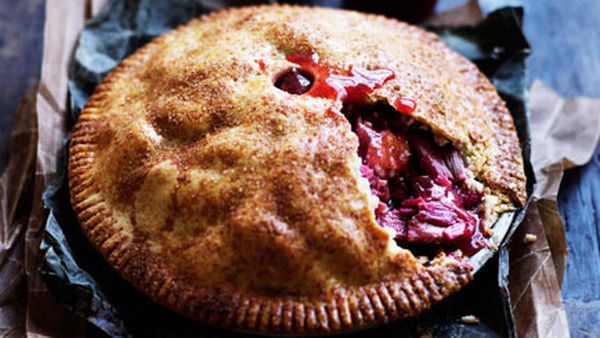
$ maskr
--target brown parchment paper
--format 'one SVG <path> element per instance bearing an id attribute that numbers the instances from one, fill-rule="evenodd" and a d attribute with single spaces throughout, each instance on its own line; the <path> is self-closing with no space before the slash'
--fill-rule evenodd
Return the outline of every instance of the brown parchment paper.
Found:
<path id="1" fill-rule="evenodd" d="M 600 116 L 597 112 L 600 101 L 584 98 L 564 99 L 539 81 L 535 81 L 531 88 L 529 102 L 532 153 L 531 158 L 537 181 L 532 200 L 525 220 L 514 235 L 510 248 L 510 263 L 509 286 L 511 300 L 517 331 L 519 337 L 569 337 L 566 315 L 560 296 L 560 288 L 566 267 L 567 253 L 565 233 L 558 210 L 557 197 L 564 171 L 575 166 L 582 165 L 589 161 L 600 138 Z M 537 235 L 537 240 L 529 244 L 524 244 L 524 239 L 527 234 Z"/>
<path id="2" fill-rule="evenodd" d="M 31 194 L 27 193 L 34 177 L 37 131 L 34 106 L 35 102 L 35 93 L 31 93 L 28 97 L 21 99 L 15 118 L 11 139 L 11 159 L 0 180 L 0 249 L 0 328 L 7 336 L 18 336 L 24 334 L 24 316 L 26 308 L 17 301 L 25 296 L 26 287 L 24 257 L 24 237 L 30 215 L 29 211 L 32 200 Z"/>
<path id="3" fill-rule="evenodd" d="M 86 334 L 85 323 L 57 305 L 36 273 L 40 258 L 38 250 L 41 232 L 46 215 L 41 203 L 41 193 L 55 173 L 57 152 L 61 149 L 65 133 L 68 64 L 75 46 L 77 35 L 83 27 L 85 19 L 97 13 L 106 0 L 47 0 L 42 73 L 37 92 L 23 104 L 17 115 L 12 141 L 13 145 L 9 165 L 0 180 L 0 327 L 11 336 L 50 337 L 80 337 Z M 566 252 L 564 234 L 556 208 L 556 197 L 563 170 L 569 166 L 583 164 L 588 160 L 598 139 L 598 128 L 588 131 L 598 125 L 599 116 L 590 113 L 591 106 L 599 103 L 584 99 L 564 100 L 537 82 L 532 88 L 530 98 L 533 152 L 532 158 L 539 184 L 534 201 L 524 224 L 515 235 L 511 247 L 510 291 L 519 337 L 568 337 L 568 328 L 560 297 L 560 283 L 564 269 Z M 437 18 L 437 23 L 474 23 L 482 16 L 472 2 L 466 7 L 455 9 L 453 13 Z M 522 240 L 526 233 L 538 234 L 538 241 L 525 245 Z M 568 115 L 577 117 L 576 125 L 573 118 L 563 118 Z"/>
<path id="4" fill-rule="evenodd" d="M 0 179 L 0 238 L 2 242 L 0 248 L 0 283 L 3 287 L 0 300 L 0 322 L 5 336 L 21 337 L 25 334 L 32 337 L 62 337 L 83 335 L 84 322 L 56 304 L 37 274 L 40 259 L 39 244 L 47 212 L 43 207 L 41 197 L 44 189 L 55 174 L 57 153 L 61 149 L 65 134 L 66 105 L 67 101 L 67 70 L 77 37 L 84 24 L 86 5 L 85 0 L 47 0 L 46 5 L 46 19 L 44 33 L 44 45 L 41 78 L 36 91 L 17 112 L 12 139 L 11 153 L 8 166 Z"/>
<path id="5" fill-rule="evenodd" d="M 548 238 L 552 252 L 552 256 L 557 270 L 559 283 L 562 284 L 563 275 L 566 265 L 566 248 L 564 239 L 564 231 L 558 215 L 556 202 L 564 170 L 587 163 L 593 154 L 595 146 L 600 138 L 600 115 L 598 111 L 600 100 L 596 99 L 580 98 L 564 99 L 541 82 L 537 81 L 532 86 L 530 101 L 532 136 L 532 154 L 531 159 L 535 169 L 538 184 L 534 192 L 534 199 L 538 201 L 541 215 L 548 233 Z"/>

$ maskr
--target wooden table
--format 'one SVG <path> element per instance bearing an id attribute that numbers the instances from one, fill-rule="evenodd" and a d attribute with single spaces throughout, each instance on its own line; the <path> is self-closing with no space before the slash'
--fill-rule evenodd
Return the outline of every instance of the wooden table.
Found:
<path id="1" fill-rule="evenodd" d="M 526 12 L 525 23 L 525 32 L 531 42 L 533 53 L 528 62 L 530 81 L 538 77 L 563 95 L 570 96 L 580 95 L 600 97 L 600 0 L 554 1 L 522 0 Z M 559 198 L 560 210 L 566 225 L 569 250 L 569 259 L 563 289 L 563 294 L 573 337 L 589 336 L 589 332 L 597 332 L 600 321 L 600 268 L 590 268 L 589 255 L 595 258 L 592 265 L 600 265 L 600 206 L 600 198 L 596 194 L 600 189 L 600 147 L 598 147 L 592 161 L 584 167 L 569 171 L 566 175 Z M 7 157 L 7 141 L 13 114 L 17 106 L 18 98 L 26 94 L 39 77 L 42 48 L 44 13 L 44 0 L 30 0 L 24 1 L 0 0 L 0 170 L 4 167 Z M 592 251 L 581 252 L 578 245 L 586 241 L 594 243 Z M 460 2 L 460 0 L 441 0 L 440 5 L 444 7 Z"/>

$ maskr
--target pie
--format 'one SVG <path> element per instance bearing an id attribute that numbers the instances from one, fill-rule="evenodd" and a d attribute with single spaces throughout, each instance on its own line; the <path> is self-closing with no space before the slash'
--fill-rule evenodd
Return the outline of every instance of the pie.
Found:
<path id="1" fill-rule="evenodd" d="M 512 117 L 490 81 L 470 62 L 449 49 L 437 37 L 418 28 L 384 17 L 339 10 L 288 6 L 261 6 L 225 10 L 204 16 L 155 39 L 122 62 L 99 85 L 80 116 L 73 133 L 69 158 L 69 178 L 72 205 L 85 234 L 111 265 L 134 286 L 159 303 L 203 323 L 248 332 L 278 334 L 308 334 L 335 333 L 373 326 L 420 313 L 473 279 L 468 258 L 486 246 L 498 215 L 523 206 L 526 198 L 522 156 Z"/>

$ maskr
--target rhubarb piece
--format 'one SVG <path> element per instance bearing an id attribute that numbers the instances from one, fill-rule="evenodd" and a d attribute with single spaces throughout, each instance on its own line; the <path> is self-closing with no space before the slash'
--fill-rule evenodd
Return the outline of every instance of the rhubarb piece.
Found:
<path id="1" fill-rule="evenodd" d="M 416 196 L 426 198 L 446 198 L 450 193 L 451 199 L 455 200 L 456 198 L 451 188 L 451 182 L 447 179 L 443 177 L 438 179 L 434 181 L 431 177 L 426 175 L 416 176 L 411 177 L 412 182 L 413 190 Z"/>
<path id="2" fill-rule="evenodd" d="M 407 184 L 406 178 L 402 177 L 398 177 L 388 181 L 391 198 L 395 201 L 402 201 L 410 197 L 411 192 L 410 188 Z"/>
<path id="3" fill-rule="evenodd" d="M 370 122 L 357 121 L 356 132 L 359 138 L 359 153 L 367 165 L 374 170 L 379 177 L 385 179 L 390 179 L 398 176 L 400 172 L 404 170 L 408 164 L 410 153 L 408 143 L 402 135 L 393 133 L 389 130 L 377 131 L 373 129 Z"/>
<path id="4" fill-rule="evenodd" d="M 459 206 L 452 200 L 448 198 L 417 198 L 417 203 L 418 213 L 409 220 L 407 228 L 407 241 L 410 242 L 442 244 L 449 247 L 461 249 L 465 254 L 473 254 L 485 246 L 485 242 L 479 231 L 479 220 L 477 216 Z M 414 204 L 413 199 L 410 204 Z"/>
<path id="5" fill-rule="evenodd" d="M 388 185 L 386 180 L 382 179 L 375 175 L 372 169 L 365 165 L 361 165 L 360 170 L 361 174 L 369 181 L 372 194 L 378 197 L 381 201 L 386 201 L 390 200 L 391 196 Z"/>
<path id="6" fill-rule="evenodd" d="M 427 173 L 435 178 L 440 178 L 444 177 L 448 179 L 454 178 L 452 174 L 446 165 L 443 157 L 432 140 L 422 133 L 412 133 L 409 138 L 412 147 L 415 152 L 421 166 Z"/>
<path id="7" fill-rule="evenodd" d="M 398 209 L 391 209 L 380 215 L 377 219 L 377 221 L 380 226 L 392 228 L 396 233 L 396 240 L 405 240 L 407 235 L 407 228 L 406 219 L 401 215 Z"/>
<path id="8" fill-rule="evenodd" d="M 465 167 L 464 162 L 460 153 L 454 146 L 448 145 L 443 148 L 444 155 L 444 162 L 451 173 L 453 178 L 458 182 L 462 184 L 466 181 L 467 177 L 465 173 Z"/>

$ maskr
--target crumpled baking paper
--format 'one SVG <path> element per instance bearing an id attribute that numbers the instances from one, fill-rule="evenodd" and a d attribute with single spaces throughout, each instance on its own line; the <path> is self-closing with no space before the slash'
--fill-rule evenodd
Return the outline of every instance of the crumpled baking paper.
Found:
<path id="1" fill-rule="evenodd" d="M 562 307 L 560 291 L 567 260 L 567 243 L 563 226 L 557 207 L 557 197 L 564 170 L 587 163 L 594 152 L 594 148 L 600 138 L 600 114 L 596 113 L 600 105 L 600 100 L 581 98 L 564 99 L 540 82 L 533 82 L 529 99 L 530 123 L 532 131 L 532 147 L 531 160 L 535 169 L 537 184 L 533 194 L 533 201 L 529 207 L 525 221 L 515 234 L 510 249 L 510 266 L 509 285 L 519 285 L 510 289 L 510 295 L 518 336 L 565 337 L 569 336 L 566 314 Z M 524 245 L 523 240 L 528 233 L 537 236 L 536 242 Z M 582 243 L 577 249 L 589 251 L 590 248 Z M 591 336 L 596 336 L 600 331 L 587 333 Z M 592 259 L 589 264 L 599 264 Z"/>

